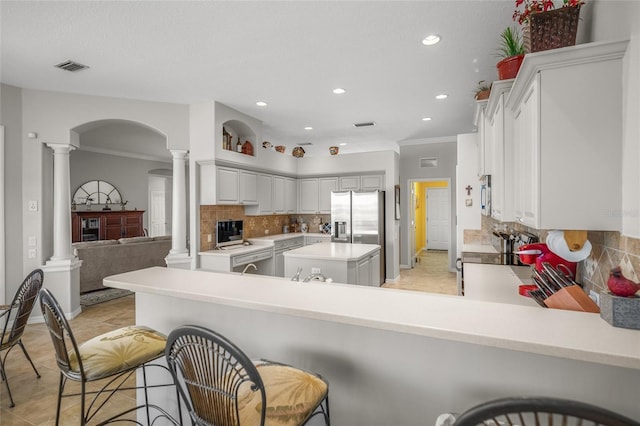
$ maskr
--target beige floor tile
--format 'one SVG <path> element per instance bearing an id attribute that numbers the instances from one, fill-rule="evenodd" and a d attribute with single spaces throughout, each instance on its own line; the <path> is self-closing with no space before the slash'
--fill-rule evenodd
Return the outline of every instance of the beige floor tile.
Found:
<path id="1" fill-rule="evenodd" d="M 445 251 L 424 251 L 418 256 L 418 261 L 413 269 L 401 270 L 398 282 L 394 283 L 385 283 L 382 287 L 389 288 L 452 295 L 457 295 L 457 286 L 456 273 L 448 271 L 448 253 Z"/>

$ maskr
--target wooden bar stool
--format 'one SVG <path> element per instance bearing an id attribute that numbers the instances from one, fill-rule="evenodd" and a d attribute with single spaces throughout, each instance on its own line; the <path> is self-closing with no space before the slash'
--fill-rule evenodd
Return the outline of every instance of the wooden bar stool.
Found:
<path id="1" fill-rule="evenodd" d="M 160 412 L 153 419 L 165 418 L 175 424 L 181 423 L 181 419 L 177 423 L 163 408 L 148 403 L 148 389 L 157 387 L 175 386 L 171 383 L 148 386 L 146 379 L 146 368 L 152 366 L 167 367 L 157 364 L 148 364 L 163 355 L 166 344 L 166 336 L 146 326 L 127 326 L 95 337 L 81 344 L 77 343 L 69 324 L 55 298 L 48 289 L 41 289 L 40 294 L 40 302 L 43 315 L 51 336 L 55 351 L 57 364 L 60 370 L 60 377 L 56 417 L 56 426 L 60 423 L 61 402 L 63 397 L 81 396 L 80 410 L 81 416 L 80 425 L 85 425 L 90 421 L 116 392 L 124 390 L 144 389 L 145 403 L 125 410 L 100 422 L 100 425 L 122 420 L 122 416 L 142 408 L 146 409 L 147 424 L 151 425 L 150 407 Z M 127 387 L 125 384 L 128 378 L 135 373 L 138 368 L 142 368 L 144 382 L 142 386 Z M 81 392 L 64 394 L 64 390 L 67 379 L 81 383 Z M 86 387 L 88 383 L 104 379 L 106 383 L 97 391 L 87 391 Z M 88 394 L 94 396 L 85 410 L 85 399 Z M 99 400 L 99 396 L 104 396 L 104 400 Z"/>
<path id="2" fill-rule="evenodd" d="M 287 365 L 266 361 L 253 362 L 235 345 L 225 337 L 205 328 L 196 326 L 183 326 L 171 332 L 167 340 L 166 355 L 169 368 L 194 424 L 198 425 L 233 426 L 264 426 L 303 425 L 317 415 L 323 416 L 325 424 L 329 426 L 328 383 L 319 376 Z"/>

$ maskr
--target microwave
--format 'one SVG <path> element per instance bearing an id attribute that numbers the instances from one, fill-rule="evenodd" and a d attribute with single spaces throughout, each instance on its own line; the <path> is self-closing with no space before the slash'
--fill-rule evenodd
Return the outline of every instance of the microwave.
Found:
<path id="1" fill-rule="evenodd" d="M 243 243 L 243 220 L 225 220 L 223 221 L 217 221 L 216 228 L 216 243 L 217 247 L 229 246 Z"/>
<path id="2" fill-rule="evenodd" d="M 482 215 L 487 216 L 491 216 L 491 175 L 485 175 L 480 178 L 481 184 L 481 211 Z"/>

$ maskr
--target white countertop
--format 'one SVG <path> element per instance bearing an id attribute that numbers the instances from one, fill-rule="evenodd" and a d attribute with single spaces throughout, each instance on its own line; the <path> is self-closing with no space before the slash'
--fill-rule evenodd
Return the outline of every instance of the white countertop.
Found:
<path id="1" fill-rule="evenodd" d="M 630 368 L 640 369 L 640 331 L 613 327 L 596 314 L 488 302 L 459 297 L 400 290 L 331 283 L 302 283 L 263 276 L 229 274 L 158 267 L 154 267 L 104 278 L 104 285 L 145 293 L 271 312 L 443 339 Z"/>
<path id="2" fill-rule="evenodd" d="M 267 244 L 252 244 L 250 245 L 242 245 L 232 246 L 231 248 L 223 250 L 219 250 L 215 249 L 206 251 L 199 252 L 198 255 L 212 256 L 216 256 L 229 257 L 242 254 L 246 254 L 258 251 L 263 250 L 269 245 Z"/>
<path id="3" fill-rule="evenodd" d="M 257 244 L 266 244 L 270 243 L 273 244 L 273 242 L 299 237 L 309 236 L 316 237 L 325 237 L 328 239 L 332 238 L 329 234 L 317 233 L 308 233 L 297 232 L 295 233 L 278 234 L 263 236 L 265 237 L 249 238 L 248 241 Z"/>
<path id="4" fill-rule="evenodd" d="M 532 307 L 538 307 L 537 303 L 529 297 L 523 296 L 518 293 L 519 286 L 523 284 L 529 284 L 532 282 L 530 278 L 530 267 L 517 266 L 513 267 L 502 265 L 496 265 L 464 263 L 464 289 L 465 293 L 464 297 L 474 300 L 513 304 Z M 518 268 L 518 273 L 514 272 L 514 268 Z"/>
<path id="5" fill-rule="evenodd" d="M 466 252 L 481 253 L 487 253 L 496 254 L 499 252 L 492 245 L 476 244 L 463 244 L 462 252 Z"/>
<path id="6" fill-rule="evenodd" d="M 319 260 L 341 261 L 345 262 L 356 261 L 375 252 L 376 250 L 380 250 L 380 246 L 373 244 L 358 244 L 325 242 L 306 246 L 284 252 L 285 258 L 305 258 Z"/>

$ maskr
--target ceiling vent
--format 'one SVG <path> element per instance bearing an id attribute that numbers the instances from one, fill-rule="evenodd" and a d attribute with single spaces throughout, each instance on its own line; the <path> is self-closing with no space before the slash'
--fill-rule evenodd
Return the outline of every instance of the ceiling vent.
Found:
<path id="1" fill-rule="evenodd" d="M 66 60 L 54 66 L 57 68 L 72 72 L 75 72 L 89 68 L 88 66 L 69 60 Z"/>
<path id="2" fill-rule="evenodd" d="M 421 158 L 420 161 L 420 167 L 423 168 L 428 168 L 437 167 L 438 160 L 434 157 L 429 157 L 431 158 Z"/>
<path id="3" fill-rule="evenodd" d="M 375 126 L 375 122 L 364 122 L 360 123 L 354 123 L 354 127 L 362 127 Z"/>
<path id="4" fill-rule="evenodd" d="M 298 146 L 308 146 L 313 144 L 310 142 L 302 142 L 304 143 L 299 143 Z"/>

